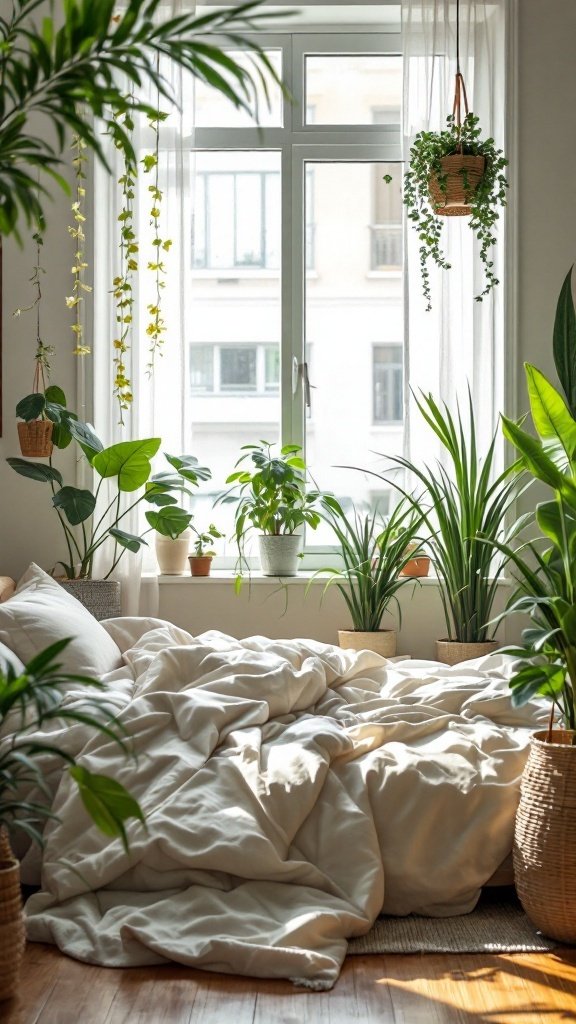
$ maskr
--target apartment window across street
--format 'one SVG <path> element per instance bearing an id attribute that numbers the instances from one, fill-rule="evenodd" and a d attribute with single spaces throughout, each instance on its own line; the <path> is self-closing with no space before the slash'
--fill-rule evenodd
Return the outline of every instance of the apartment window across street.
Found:
<path id="1" fill-rule="evenodd" d="M 402 347 L 400 343 L 390 345 L 375 345 L 373 349 L 373 408 L 374 422 L 383 424 L 401 422 L 403 418 L 403 368 Z"/>
<path id="2" fill-rule="evenodd" d="M 253 395 L 279 393 L 279 351 L 276 345 L 216 345 L 194 344 L 190 348 L 190 371 L 192 394 L 218 395 L 235 394 Z"/>

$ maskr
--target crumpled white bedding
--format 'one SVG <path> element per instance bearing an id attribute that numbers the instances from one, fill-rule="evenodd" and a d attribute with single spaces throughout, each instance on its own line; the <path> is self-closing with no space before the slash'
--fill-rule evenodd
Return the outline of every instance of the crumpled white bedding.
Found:
<path id="1" fill-rule="evenodd" d="M 107 676 L 111 697 L 131 740 L 136 760 L 127 760 L 113 743 L 78 726 L 68 732 L 68 744 L 90 770 L 113 774 L 141 801 L 148 828 L 129 823 L 130 853 L 92 827 L 67 772 L 57 787 L 53 808 L 62 821 L 47 825 L 41 890 L 26 903 L 29 939 L 52 943 L 80 960 L 112 966 L 143 965 L 172 960 L 206 969 L 264 977 L 285 977 L 316 988 L 331 988 L 338 976 L 349 936 L 365 934 L 379 913 L 449 915 L 472 911 L 481 888 L 510 850 L 519 781 L 531 733 L 545 718 L 546 710 L 536 704 L 513 710 L 507 691 L 511 660 L 499 654 L 452 668 L 410 659 L 391 662 L 369 652 L 355 653 L 308 640 L 275 641 L 256 636 L 242 642 L 213 631 L 196 637 L 160 620 L 110 620 L 106 626 L 124 652 L 125 668 Z"/>

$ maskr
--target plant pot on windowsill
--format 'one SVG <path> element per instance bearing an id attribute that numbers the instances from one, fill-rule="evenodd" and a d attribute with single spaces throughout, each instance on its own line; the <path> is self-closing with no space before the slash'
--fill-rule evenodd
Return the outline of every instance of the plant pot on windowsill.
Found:
<path id="1" fill-rule="evenodd" d="M 468 660 L 476 659 L 494 652 L 501 646 L 498 641 L 468 642 L 452 641 L 448 639 L 436 640 L 436 653 L 437 661 L 450 666 L 455 665 Z"/>
<path id="2" fill-rule="evenodd" d="M 260 561 L 262 573 L 266 576 L 297 576 L 302 539 L 301 534 L 283 534 L 281 535 L 262 535 L 258 536 Z"/>
<path id="3" fill-rule="evenodd" d="M 521 795 L 516 818 L 513 853 L 515 883 L 519 898 L 527 915 L 544 934 L 565 943 L 576 943 L 576 748 L 574 731 L 560 729 L 534 733 L 531 749 L 521 780 Z"/>
<path id="4" fill-rule="evenodd" d="M 186 528 L 178 537 L 174 538 L 157 533 L 155 537 L 155 551 L 160 573 L 164 575 L 181 575 L 185 574 L 188 562 L 188 555 L 190 546 L 191 530 Z"/>
<path id="5" fill-rule="evenodd" d="M 25 931 L 20 884 L 20 871 L 19 864 L 12 852 L 6 831 L 0 828 L 0 1001 L 7 1000 L 17 993 L 21 966 L 25 945 Z"/>
<path id="6" fill-rule="evenodd" d="M 204 555 L 192 555 L 188 556 L 191 575 L 194 577 L 210 577 L 212 561 L 214 556 L 210 554 L 206 554 Z"/>
<path id="7" fill-rule="evenodd" d="M 391 658 L 396 655 L 397 641 L 397 631 L 392 629 L 381 629 L 376 631 L 346 630 L 338 630 L 338 643 L 341 648 L 355 650 L 369 650 L 386 658 Z"/>
<path id="8" fill-rule="evenodd" d="M 400 570 L 399 575 L 414 578 L 427 577 L 429 574 L 430 564 L 431 560 L 429 556 L 416 552 L 421 551 L 419 544 L 414 542 L 408 545 L 405 549 L 405 554 L 413 554 Z"/>

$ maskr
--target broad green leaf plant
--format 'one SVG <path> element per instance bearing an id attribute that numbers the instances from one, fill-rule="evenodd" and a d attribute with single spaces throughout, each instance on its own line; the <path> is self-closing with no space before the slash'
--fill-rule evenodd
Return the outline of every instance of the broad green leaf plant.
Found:
<path id="1" fill-rule="evenodd" d="M 485 642 L 493 637 L 492 610 L 498 584 L 508 560 L 504 554 L 495 558 L 493 543 L 509 543 L 522 525 L 518 521 L 507 529 L 505 517 L 521 485 L 517 463 L 499 473 L 495 471 L 497 434 L 493 437 L 482 458 L 478 451 L 474 412 L 470 395 L 468 423 L 464 423 L 459 407 L 455 417 L 445 404 L 439 405 L 431 395 L 422 394 L 416 403 L 421 414 L 442 445 L 447 457 L 446 465 L 439 461 L 433 465 L 421 465 L 402 457 L 393 457 L 391 461 L 405 470 L 409 478 L 415 479 L 418 496 L 402 491 L 420 516 L 428 535 L 427 546 L 437 573 L 448 639 L 463 642 Z"/>
<path id="2" fill-rule="evenodd" d="M 550 727 L 557 712 L 567 729 L 576 730 L 576 410 L 574 406 L 576 382 L 576 319 L 572 297 L 570 272 L 566 278 L 559 297 L 554 328 L 553 348 L 556 367 L 564 394 L 557 390 L 541 371 L 527 362 L 525 369 L 532 422 L 536 436 L 506 417 L 502 417 L 504 434 L 516 449 L 526 470 L 551 490 L 551 497 L 537 505 L 535 516 L 542 538 L 527 542 L 519 549 L 504 549 L 514 568 L 517 586 L 504 614 L 527 613 L 531 619 L 530 627 L 523 629 L 521 643 L 510 652 L 520 659 L 520 666 L 511 681 L 514 703 L 520 706 L 537 694 L 552 700 Z"/>
<path id="3" fill-rule="evenodd" d="M 354 509 L 352 515 L 346 515 L 339 501 L 334 496 L 326 495 L 322 498 L 323 517 L 329 523 L 339 544 L 343 563 L 343 568 L 328 567 L 318 570 L 313 577 L 328 575 L 326 589 L 334 583 L 342 595 L 351 617 L 354 630 L 372 632 L 380 629 L 383 616 L 393 600 L 400 611 L 396 596 L 401 587 L 414 580 L 409 577 L 399 575 L 406 564 L 414 555 L 409 545 L 415 540 L 421 523 L 420 515 L 414 515 L 411 503 L 405 500 L 396 505 L 389 517 L 383 518 L 376 511 L 363 514 Z"/>
<path id="4" fill-rule="evenodd" d="M 61 565 L 67 578 L 91 578 L 95 554 L 108 539 L 113 540 L 113 551 L 105 578 L 112 574 L 126 550 L 136 553 L 146 541 L 145 534 L 153 530 L 165 536 L 176 538 L 189 526 L 193 515 L 178 504 L 178 498 L 192 493 L 190 488 L 211 477 L 210 469 L 201 465 L 193 455 L 165 455 L 170 469 L 152 475 L 152 461 L 161 446 L 161 438 L 150 438 L 121 442 L 106 448 L 89 425 L 81 422 L 65 408 L 65 399 L 62 394 L 63 404 L 45 403 L 47 414 L 55 420 L 53 439 L 58 448 L 64 448 L 73 441 L 79 449 L 79 458 L 83 455 L 92 471 L 95 486 L 90 489 L 65 484 L 61 473 L 50 458 L 47 463 L 9 457 L 8 463 L 20 475 L 49 485 L 53 505 L 63 531 L 68 557 L 67 561 L 59 560 L 56 564 Z M 149 529 L 138 535 L 126 531 L 123 526 L 126 516 L 142 504 L 149 506 L 145 514 Z M 115 492 L 102 509 L 103 485 L 108 480 Z M 27 396 L 30 401 L 38 396 Z"/>
<path id="5" fill-rule="evenodd" d="M 126 851 L 128 847 L 125 822 L 133 818 L 145 823 L 138 803 L 121 784 L 106 775 L 94 773 L 76 762 L 75 758 L 57 742 L 57 734 L 50 733 L 52 723 L 64 725 L 82 724 L 114 740 L 125 753 L 129 753 L 120 724 L 110 718 L 110 709 L 103 694 L 104 684 L 95 679 L 63 672 L 59 658 L 71 640 L 63 639 L 51 645 L 28 662 L 21 674 L 9 663 L 0 672 L 0 816 L 0 828 L 19 829 L 42 846 L 42 823 L 57 816 L 50 809 L 51 795 L 44 779 L 42 757 L 55 757 L 65 763 L 78 788 L 86 810 L 98 828 L 108 836 L 120 838 Z M 63 701 L 63 687 L 81 689 L 83 693 L 81 699 L 68 704 Z"/>
<path id="6" fill-rule="evenodd" d="M 118 6 L 115 0 L 61 0 L 57 16 L 52 2 L 45 17 L 46 0 L 12 0 L 10 13 L 0 18 L 0 235 L 20 235 L 21 222 L 34 229 L 44 221 L 44 209 L 51 181 L 70 192 L 65 178 L 63 153 L 73 134 L 106 165 L 95 117 L 99 118 L 134 166 L 137 160 L 125 122 L 117 116 L 119 112 L 157 117 L 157 110 L 145 100 L 146 88 L 171 102 L 171 88 L 161 72 L 166 58 L 225 96 L 236 107 L 254 112 L 259 86 L 267 100 L 270 81 L 280 82 L 266 53 L 251 34 L 278 14 L 260 11 L 261 0 L 256 0 L 198 15 L 184 11 L 168 17 L 162 16 L 162 0 L 127 0 Z M 250 59 L 238 64 L 228 49 L 245 49 Z M 128 96 L 121 82 L 127 78 L 134 88 Z M 35 133 L 44 120 L 52 131 Z M 211 41 L 211 35 L 218 35 L 218 45 Z"/>

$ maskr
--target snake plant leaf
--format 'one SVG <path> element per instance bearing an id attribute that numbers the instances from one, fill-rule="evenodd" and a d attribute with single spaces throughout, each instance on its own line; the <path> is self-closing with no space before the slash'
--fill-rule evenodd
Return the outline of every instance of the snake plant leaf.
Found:
<path id="1" fill-rule="evenodd" d="M 53 505 L 58 509 L 63 511 L 69 523 L 74 526 L 79 525 L 89 519 L 94 512 L 96 504 L 96 500 L 91 491 L 70 486 L 64 486 L 52 498 Z"/>
<path id="2" fill-rule="evenodd" d="M 121 838 L 124 849 L 128 853 L 128 845 L 124 822 L 133 818 L 144 824 L 144 817 L 137 802 L 120 783 L 105 776 L 93 773 L 81 765 L 76 764 L 69 769 L 70 774 L 78 786 L 81 798 L 88 813 L 99 829 L 106 835 Z"/>
<path id="3" fill-rule="evenodd" d="M 121 442 L 103 450 L 94 456 L 92 460 L 92 466 L 102 478 L 116 477 L 119 491 L 132 492 L 145 484 L 151 474 L 151 460 L 158 451 L 161 443 L 161 438 L 147 438 L 149 439 Z"/>
<path id="4" fill-rule="evenodd" d="M 525 368 L 532 418 L 537 432 L 542 440 L 555 439 L 560 442 L 568 459 L 572 459 L 576 451 L 576 422 L 570 412 L 563 398 L 541 371 L 527 362 Z"/>
<path id="5" fill-rule="evenodd" d="M 576 317 L 572 293 L 571 279 L 572 267 L 564 280 L 557 305 L 553 333 L 553 352 L 556 370 L 567 400 L 570 411 L 576 418 Z"/>
<path id="6" fill-rule="evenodd" d="M 178 507 L 168 506 L 155 511 L 147 511 L 145 514 L 147 520 L 151 527 L 163 536 L 169 537 L 175 539 L 180 536 L 189 525 L 192 519 L 192 514 L 186 512 Z"/>
<path id="7" fill-rule="evenodd" d="M 16 407 L 16 416 L 21 419 L 27 422 L 34 420 L 40 417 L 44 411 L 46 406 L 46 399 L 44 393 L 33 393 L 20 400 Z"/>
<path id="8" fill-rule="evenodd" d="M 110 529 L 109 534 L 123 547 L 134 553 L 138 552 L 142 544 L 147 544 L 147 542 L 144 538 L 127 532 L 115 527 Z"/>
<path id="9" fill-rule="evenodd" d="M 63 479 L 61 473 L 55 468 L 47 464 L 31 462 L 17 457 L 11 457 L 6 460 L 11 467 L 18 473 L 23 476 L 41 482 L 46 482 L 55 481 L 61 488 L 63 484 Z"/>

